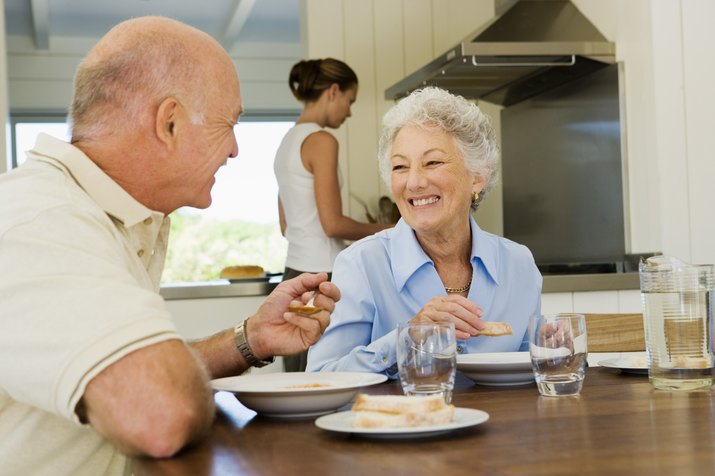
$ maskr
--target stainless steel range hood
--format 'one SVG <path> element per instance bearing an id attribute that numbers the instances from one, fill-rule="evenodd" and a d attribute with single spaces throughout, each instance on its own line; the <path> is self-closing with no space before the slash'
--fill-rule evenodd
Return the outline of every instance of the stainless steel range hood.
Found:
<path id="1" fill-rule="evenodd" d="M 386 99 L 398 99 L 423 86 L 434 85 L 466 97 L 485 100 L 497 104 L 508 106 L 590 73 L 615 62 L 615 45 L 607 40 L 571 2 L 566 0 L 511 0 L 501 3 L 503 12 L 486 25 L 473 32 L 458 44 L 434 60 L 387 89 L 385 93 Z"/>

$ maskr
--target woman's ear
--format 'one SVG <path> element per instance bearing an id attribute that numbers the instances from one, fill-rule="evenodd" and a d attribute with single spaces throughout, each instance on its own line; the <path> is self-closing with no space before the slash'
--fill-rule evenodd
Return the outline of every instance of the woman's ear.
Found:
<path id="1" fill-rule="evenodd" d="M 333 100 L 334 99 L 336 98 L 338 93 L 340 92 L 340 88 L 338 84 L 336 83 L 332 83 L 330 87 L 328 89 L 329 99 Z"/>
<path id="2" fill-rule="evenodd" d="M 483 190 L 487 182 L 487 178 L 480 174 L 474 174 L 473 177 L 473 185 L 472 192 L 478 194 Z"/>
<path id="3" fill-rule="evenodd" d="M 176 138 L 177 131 L 178 109 L 180 105 L 176 99 L 172 97 L 168 97 L 161 102 L 157 110 L 155 121 L 155 131 L 158 139 L 168 147 L 172 148 Z"/>

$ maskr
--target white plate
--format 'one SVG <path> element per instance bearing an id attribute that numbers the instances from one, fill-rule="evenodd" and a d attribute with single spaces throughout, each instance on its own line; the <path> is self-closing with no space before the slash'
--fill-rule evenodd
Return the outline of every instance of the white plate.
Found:
<path id="1" fill-rule="evenodd" d="M 290 372 L 286 373 L 269 373 L 230 377 L 214 380 L 210 383 L 215 390 L 233 392 L 242 404 L 262 415 L 278 418 L 301 418 L 312 417 L 332 412 L 351 401 L 360 388 L 384 382 L 388 378 L 381 374 L 354 372 Z"/>
<path id="2" fill-rule="evenodd" d="M 355 434 L 361 436 L 375 438 L 396 439 L 429 437 L 480 424 L 486 422 L 489 418 L 489 414 L 483 411 L 469 408 L 455 408 L 454 420 L 448 424 L 430 426 L 395 428 L 358 428 L 354 427 L 355 412 L 349 411 L 335 413 L 317 418 L 315 423 L 319 428 L 330 431 Z"/>
<path id="3" fill-rule="evenodd" d="M 606 359 L 598 362 L 598 365 L 604 367 L 618 369 L 625 373 L 648 375 L 647 357 L 644 355 L 639 355 L 637 356 L 623 356 L 616 358 Z"/>
<path id="4" fill-rule="evenodd" d="M 457 359 L 457 369 L 476 383 L 483 385 L 496 386 L 503 386 L 522 385 L 532 383 L 534 379 L 529 352 L 500 352 L 498 353 L 486 353 L 458 354 Z"/>

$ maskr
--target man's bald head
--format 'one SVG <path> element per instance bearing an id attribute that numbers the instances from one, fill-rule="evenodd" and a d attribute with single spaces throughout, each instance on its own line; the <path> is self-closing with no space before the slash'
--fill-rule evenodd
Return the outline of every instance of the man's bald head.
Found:
<path id="1" fill-rule="evenodd" d="M 162 17 L 142 17 L 123 22 L 111 29 L 88 54 L 80 66 L 75 77 L 75 90 L 70 112 L 70 120 L 72 124 L 72 142 L 93 140 L 127 126 L 150 125 L 152 109 L 167 97 L 175 97 L 191 108 L 195 115 L 194 120 L 201 121 L 206 95 L 206 86 L 216 74 L 236 74 L 230 59 L 221 46 L 206 33 L 180 22 Z"/>

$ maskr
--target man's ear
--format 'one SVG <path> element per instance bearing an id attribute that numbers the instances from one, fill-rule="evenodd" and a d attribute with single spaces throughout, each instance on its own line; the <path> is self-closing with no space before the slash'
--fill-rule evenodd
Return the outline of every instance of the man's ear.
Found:
<path id="1" fill-rule="evenodd" d="M 158 139 L 172 149 L 176 138 L 177 131 L 176 129 L 180 105 L 176 99 L 172 97 L 168 97 L 161 102 L 157 110 L 155 121 L 155 129 Z"/>

